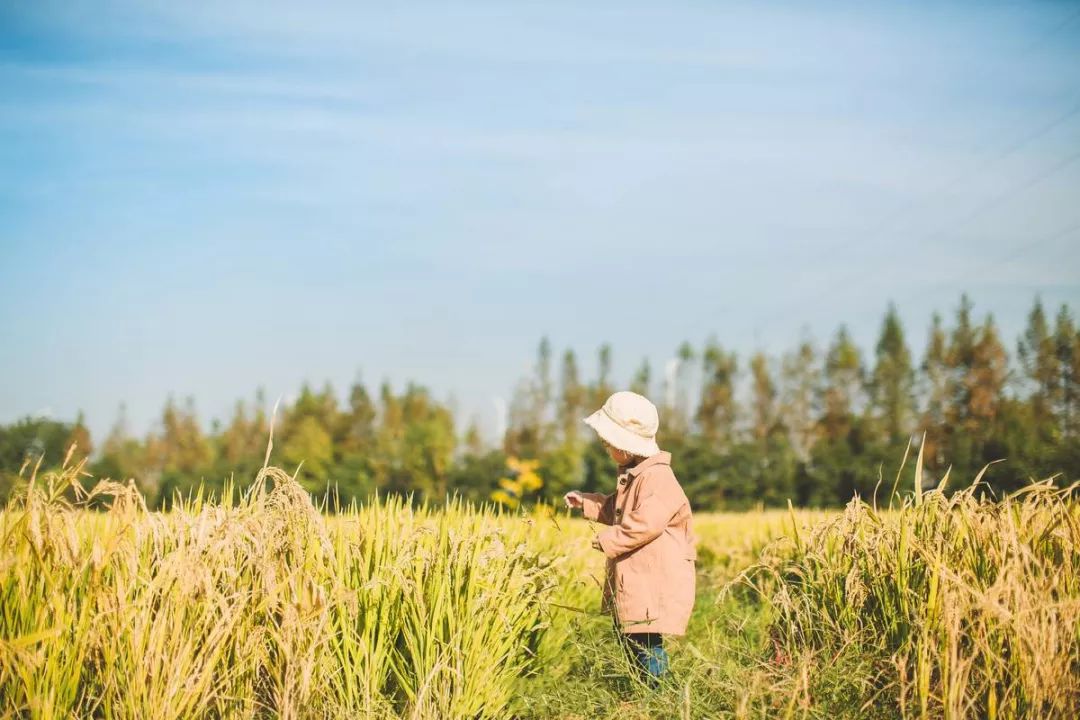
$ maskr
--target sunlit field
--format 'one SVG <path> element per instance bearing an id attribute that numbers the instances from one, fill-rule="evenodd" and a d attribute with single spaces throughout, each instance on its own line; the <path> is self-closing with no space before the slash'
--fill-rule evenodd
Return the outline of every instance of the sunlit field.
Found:
<path id="1" fill-rule="evenodd" d="M 893 509 L 855 501 L 843 512 L 774 511 L 699 515 L 699 595 L 688 635 L 669 642 L 673 673 L 657 692 L 632 679 L 607 617 L 598 614 L 603 557 L 589 547 L 590 524 L 544 508 L 516 515 L 456 503 L 433 510 L 390 499 L 323 516 L 288 474 L 268 467 L 249 493 L 190 499 L 168 514 L 148 513 L 134 488 L 109 483 L 71 500 L 77 467 L 63 472 L 40 477 L 0 518 L 0 713 L 9 718 L 526 718 L 903 717 L 958 718 L 1067 717 L 1080 703 L 1080 511 L 1064 491 L 1037 485 L 1004 502 L 986 502 L 973 491 L 894 494 Z"/>

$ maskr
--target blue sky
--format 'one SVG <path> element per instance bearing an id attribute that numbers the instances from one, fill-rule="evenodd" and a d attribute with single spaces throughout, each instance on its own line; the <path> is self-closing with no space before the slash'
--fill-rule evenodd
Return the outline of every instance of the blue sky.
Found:
<path id="1" fill-rule="evenodd" d="M 227 416 L 233 403 L 262 385 L 270 397 L 293 394 L 304 379 L 333 382 L 342 392 L 360 371 L 367 382 L 419 380 L 491 429 L 498 427 L 494 398 L 505 398 L 530 364 L 540 335 L 584 355 L 586 370 L 599 343 L 612 342 L 620 378 L 647 356 L 659 371 L 681 339 L 699 343 L 712 335 L 741 352 L 781 352 L 805 332 L 823 344 L 842 320 L 868 348 L 889 300 L 898 304 L 915 348 L 921 346 L 932 310 L 952 311 L 963 289 L 998 320 L 1011 346 L 1035 295 L 1080 309 L 1080 3 L 438 3 L 389 8 L 370 3 L 0 2 L 0 423 L 38 412 L 71 418 L 81 408 L 100 437 L 125 402 L 133 430 L 149 428 L 169 393 L 194 396 L 203 418 Z"/>

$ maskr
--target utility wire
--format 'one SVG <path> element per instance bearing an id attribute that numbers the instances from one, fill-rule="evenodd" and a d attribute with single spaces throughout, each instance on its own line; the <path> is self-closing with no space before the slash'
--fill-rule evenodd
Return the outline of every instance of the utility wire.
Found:
<path id="1" fill-rule="evenodd" d="M 950 191 L 1034 141 L 1044 136 L 1073 117 L 1080 113 L 1080 102 L 1075 102 L 1064 112 L 1054 117 L 1048 122 L 1010 143 L 982 163 L 973 171 L 961 173 L 933 188 L 928 194 L 935 195 Z M 961 218 L 957 226 L 963 225 L 1007 199 L 1011 193 L 1021 193 L 1063 169 L 1077 160 L 1080 153 L 1075 153 L 1045 171 L 978 206 L 969 214 Z M 836 282 L 832 282 L 822 291 L 809 294 L 801 299 L 796 297 L 785 303 L 785 307 L 762 316 L 754 325 L 755 333 L 787 315 L 790 307 L 802 307 L 807 303 L 822 299 L 844 288 L 850 280 L 862 278 L 863 272 Z M 887 215 L 858 236 L 825 250 L 823 254 L 838 254 L 865 242 L 867 234 L 876 234 L 892 225 L 895 221 L 908 216 L 919 203 L 912 199 Z M 1080 17 L 1080 9 L 1068 15 L 1049 31 L 1044 33 L 1018 54 L 1017 58 L 1025 57 Z M 928 239 L 939 237 L 949 228 L 943 227 L 930 235 Z"/>
<path id="2" fill-rule="evenodd" d="M 1080 221 L 1049 235 L 1027 243 L 1017 247 L 1010 253 L 986 264 L 982 267 L 987 268 L 1009 262 L 1037 247 L 1045 244 L 1068 236 L 1080 230 Z"/>
<path id="3" fill-rule="evenodd" d="M 963 182 L 977 175 L 990 166 L 1006 158 L 1026 145 L 1042 137 L 1080 112 L 1080 96 L 1069 109 L 1055 117 L 1029 134 L 1022 136 L 985 161 L 973 171 L 961 173 L 939 184 L 929 192 L 934 195 L 953 190 Z M 1027 56 L 1053 36 L 1069 25 L 1080 16 L 1080 9 L 1076 9 L 1049 31 L 1043 34 L 1030 45 L 1024 48 L 1013 60 L 1021 59 Z M 864 232 L 873 232 L 889 225 L 895 220 L 905 217 L 918 202 L 912 199 Z M 859 243 L 860 237 L 834 247 L 830 251 L 845 249 Z"/>
<path id="4" fill-rule="evenodd" d="M 1008 263 L 1025 254 L 1030 252 L 1036 248 L 1080 232 L 1080 221 L 1074 221 L 1073 223 L 1033 240 L 1029 240 L 1013 247 L 1004 254 L 977 265 L 971 274 L 978 275 L 985 271 Z M 911 296 L 918 289 L 912 289 L 897 296 L 893 300 L 902 300 Z"/>
<path id="5" fill-rule="evenodd" d="M 998 207 L 1068 167 L 1080 159 L 1080 149 L 1049 167 L 981 203 L 957 221 L 941 227 L 923 238 L 924 241 L 939 239 Z M 855 284 L 859 280 L 865 278 L 866 273 L 859 271 L 832 282 L 825 287 L 814 293 L 805 296 L 797 302 L 799 306 L 821 300 Z M 770 314 L 756 324 L 757 329 L 776 321 L 787 313 L 787 308 Z"/>
<path id="6" fill-rule="evenodd" d="M 1056 25 L 1027 47 L 1020 53 L 1020 57 L 1024 57 L 1046 41 L 1056 35 L 1074 22 L 1080 15 L 1080 8 L 1077 8 L 1075 11 L 1069 14 Z"/>
<path id="7" fill-rule="evenodd" d="M 1005 254 L 978 265 L 972 274 L 976 274 L 1008 263 L 1036 248 L 1072 235 L 1080 231 L 1080 220 L 1069 225 L 1035 239 L 1020 244 L 1007 251 Z"/>

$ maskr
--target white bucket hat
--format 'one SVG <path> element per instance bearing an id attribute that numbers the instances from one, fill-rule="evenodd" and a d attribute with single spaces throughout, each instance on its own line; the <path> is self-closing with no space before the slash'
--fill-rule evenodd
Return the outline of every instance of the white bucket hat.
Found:
<path id="1" fill-rule="evenodd" d="M 659 427 L 658 412 L 653 403 L 641 395 L 627 391 L 619 391 L 610 396 L 601 409 L 584 419 L 585 423 L 592 427 L 604 441 L 616 448 L 640 457 L 650 457 L 660 452 L 655 437 Z"/>

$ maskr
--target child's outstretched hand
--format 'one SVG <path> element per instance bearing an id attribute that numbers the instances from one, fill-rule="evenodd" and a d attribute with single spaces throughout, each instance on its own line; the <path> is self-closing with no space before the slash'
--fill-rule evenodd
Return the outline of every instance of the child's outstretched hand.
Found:
<path id="1" fill-rule="evenodd" d="M 569 491 L 564 496 L 564 500 L 567 506 L 571 508 L 582 508 L 583 504 L 583 499 L 581 493 L 577 491 Z"/>

